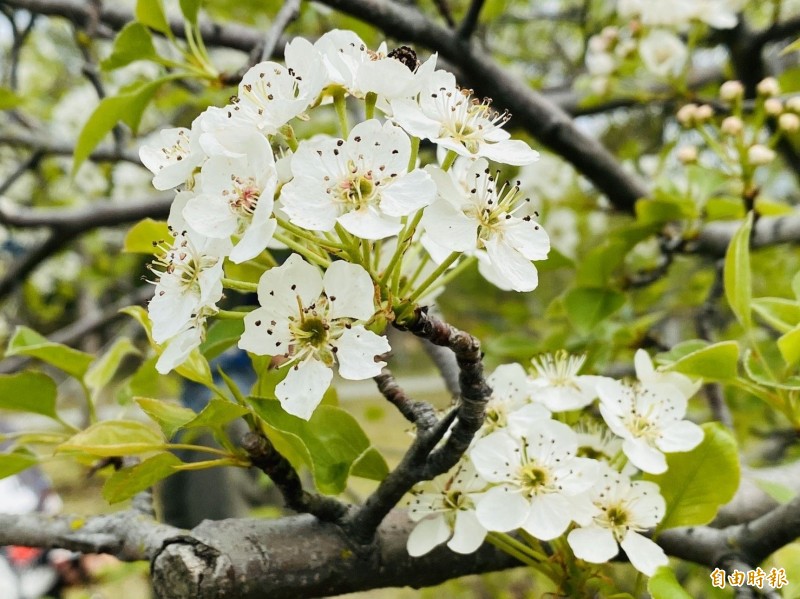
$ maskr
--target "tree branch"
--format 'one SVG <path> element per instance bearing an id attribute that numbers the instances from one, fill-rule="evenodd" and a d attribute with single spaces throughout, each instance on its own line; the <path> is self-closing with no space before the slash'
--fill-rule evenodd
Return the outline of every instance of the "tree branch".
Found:
<path id="1" fill-rule="evenodd" d="M 51 155 L 60 155 L 73 156 L 75 147 L 69 144 L 53 140 L 39 138 L 31 134 L 9 133 L 0 133 L 0 145 L 6 145 L 12 147 L 29 149 L 42 154 Z M 90 155 L 89 159 L 95 162 L 118 162 L 122 161 L 142 165 L 137 153 L 125 150 L 119 151 L 112 147 L 100 147 Z"/>
<path id="2" fill-rule="evenodd" d="M 426 402 L 412 400 L 398 384 L 390 370 L 384 367 L 379 375 L 374 378 L 379 390 L 384 397 L 397 408 L 404 418 L 421 430 L 430 429 L 438 420 L 434 408 Z"/>
<path id="3" fill-rule="evenodd" d="M 755 223 L 751 240 L 751 247 L 759 247 L 800 241 L 800 211 L 785 216 L 775 217 L 762 217 Z M 711 256 L 724 256 L 731 239 L 741 225 L 741 221 L 717 221 L 706 224 L 699 232 L 695 239 L 689 241 L 685 248 L 687 252 L 705 254 Z"/>

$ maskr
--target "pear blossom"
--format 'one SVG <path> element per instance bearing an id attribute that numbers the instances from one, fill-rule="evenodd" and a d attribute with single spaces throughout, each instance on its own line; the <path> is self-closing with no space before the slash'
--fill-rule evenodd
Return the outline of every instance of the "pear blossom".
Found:
<path id="1" fill-rule="evenodd" d="M 469 554 L 478 549 L 485 539 L 487 531 L 478 521 L 475 511 L 476 500 L 487 489 L 487 484 L 475 470 L 468 460 L 463 460 L 455 469 L 417 487 L 412 492 L 414 498 L 410 500 L 408 513 L 411 520 L 417 522 L 407 541 L 407 550 L 412 557 L 424 555 L 438 545 L 447 542 L 447 546 L 456 553 Z"/>
<path id="2" fill-rule="evenodd" d="M 637 378 L 640 382 L 645 384 L 654 383 L 663 383 L 670 384 L 680 389 L 684 396 L 688 399 L 695 395 L 700 388 L 702 383 L 698 380 L 694 381 L 685 375 L 677 372 L 667 372 L 656 370 L 648 353 L 642 349 L 638 349 L 635 354 L 634 359 L 634 365 Z"/>
<path id="3" fill-rule="evenodd" d="M 207 316 L 215 313 L 217 309 L 201 308 L 200 312 L 192 317 L 184 325 L 181 330 L 166 341 L 155 365 L 157 371 L 162 374 L 166 374 L 184 363 L 195 348 L 199 347 L 205 337 L 205 325 Z"/>
<path id="4" fill-rule="evenodd" d="M 244 320 L 245 330 L 239 342 L 239 348 L 261 355 L 282 355 L 287 361 L 282 365 L 289 368 L 288 375 L 276 386 L 276 394 L 286 412 L 308 420 L 321 400 L 333 377 L 332 367 L 337 361 L 339 375 L 350 380 L 362 380 L 377 376 L 386 363 L 375 358 L 388 352 L 390 347 L 386 339 L 366 329 L 363 324 L 374 315 L 374 288 L 371 278 L 361 266 L 341 261 L 334 262 L 322 276 L 317 268 L 307 263 L 298 254 L 292 254 L 281 267 L 272 268 L 263 274 L 258 285 L 258 296 L 261 307 L 247 314 Z"/>
<path id="5" fill-rule="evenodd" d="M 205 157 L 199 143 L 199 138 L 195 130 L 180 127 L 164 129 L 158 135 L 158 142 L 144 144 L 139 150 L 139 156 L 144 166 L 154 174 L 153 185 L 157 190 L 168 190 L 183 184 L 189 179 L 195 168 L 201 164 Z"/>
<path id="6" fill-rule="evenodd" d="M 402 228 L 400 217 L 408 215 L 430 204 L 435 198 L 436 189 L 431 177 L 419 168 L 406 173 L 411 154 L 411 141 L 403 130 L 388 122 L 381 124 L 377 119 L 370 119 L 354 127 L 346 140 L 329 138 L 302 142 L 293 156 L 291 166 L 295 178 L 282 189 L 281 196 L 282 208 L 294 224 L 310 230 L 329 231 L 338 223 L 346 230 L 360 238 L 374 240 L 396 235 Z"/>
<path id="7" fill-rule="evenodd" d="M 514 214 L 521 205 L 519 185 L 499 185 L 491 174 L 486 159 L 478 159 L 449 174 L 432 166 L 429 171 L 437 184 L 439 197 L 424 213 L 421 223 L 426 232 L 423 243 L 435 260 L 446 250 L 453 252 L 466 252 L 478 255 L 482 274 L 502 288 L 509 288 L 518 291 L 532 291 L 538 284 L 538 273 L 531 261 L 545 259 L 550 249 L 549 235 L 528 215 L 520 217 Z"/>
<path id="8" fill-rule="evenodd" d="M 510 134 L 502 128 L 510 118 L 509 112 L 499 113 L 491 108 L 491 100 L 487 99 L 480 101 L 472 98 L 471 92 L 457 87 L 454 76 L 450 72 L 434 71 L 426 80 L 419 94 L 419 101 L 400 99 L 391 102 L 392 119 L 412 135 L 430 140 L 437 144 L 462 156 L 483 157 L 509 165 L 523 165 L 533 163 L 538 157 L 538 153 L 530 148 L 523 140 L 510 140 Z"/>
<path id="9" fill-rule="evenodd" d="M 574 356 L 561 351 L 554 354 L 544 354 L 531 360 L 535 374 L 531 376 L 531 383 L 533 399 L 543 404 L 552 411 L 559 412 L 579 409 L 588 405 L 597 397 L 596 384 L 602 377 L 577 374 L 586 360 L 586 355 Z"/>
<path id="10" fill-rule="evenodd" d="M 511 363 L 498 366 L 487 379 L 487 383 L 492 390 L 492 394 L 487 404 L 484 424 L 480 432 L 481 436 L 485 436 L 495 431 L 510 427 L 514 429 L 525 426 L 531 420 L 548 419 L 552 414 L 540 404 L 531 404 L 531 386 L 524 368 L 519 363 Z"/>
<path id="11" fill-rule="evenodd" d="M 233 103 L 224 109 L 226 116 L 237 126 L 255 125 L 258 130 L 266 134 L 273 134 L 292 119 L 301 115 L 316 102 L 322 90 L 328 82 L 328 74 L 323 63 L 322 56 L 312 44 L 303 38 L 296 38 L 286 45 L 284 54 L 286 66 L 270 61 L 259 63 L 248 70 L 238 87 L 238 95 Z"/>
<path id="12" fill-rule="evenodd" d="M 493 486 L 478 500 L 476 512 L 478 520 L 488 530 L 505 532 L 521 528 L 540 540 L 551 540 L 563 534 L 572 521 L 589 522 L 594 512 L 586 494 L 596 481 L 597 463 L 593 460 L 576 456 L 578 446 L 575 432 L 565 424 L 551 419 L 542 419 L 530 423 L 526 430 L 514 435 L 508 430 L 496 431 L 476 442 L 469 455 L 478 473 Z"/>
<path id="13" fill-rule="evenodd" d="M 675 76 L 679 75 L 688 58 L 688 49 L 680 38 L 673 33 L 666 30 L 656 29 L 647 34 L 641 41 L 639 47 L 639 52 L 645 67 L 654 74 L 662 77 Z"/>
<path id="14" fill-rule="evenodd" d="M 183 215 L 191 229 L 211 238 L 227 239 L 234 235 L 240 238 L 231 251 L 230 259 L 237 264 L 253 258 L 266 248 L 277 226 L 276 220 L 272 218 L 273 198 L 277 185 L 277 173 L 271 148 L 268 141 L 260 133 L 250 132 L 239 139 L 246 153 L 238 156 L 210 156 L 201 169 L 195 189 L 196 195 L 188 201 L 183 210 Z"/>
<path id="15" fill-rule="evenodd" d="M 362 99 L 368 93 L 374 93 L 386 99 L 408 97 L 414 92 L 416 63 L 412 67 L 390 56 L 385 42 L 381 44 L 377 51 L 369 50 L 366 45 L 354 31 L 336 29 L 323 34 L 314 45 L 322 57 L 331 81 L 345 88 L 351 94 Z"/>
<path id="16" fill-rule="evenodd" d="M 663 550 L 653 541 L 640 533 L 656 526 L 665 516 L 666 504 L 656 483 L 645 481 L 631 482 L 629 478 L 603 465 L 603 473 L 592 491 L 592 500 L 598 511 L 591 523 L 572 530 L 566 538 L 576 557 L 594 563 L 604 563 L 616 556 L 621 545 L 633 567 L 651 577 L 659 566 L 667 565 L 668 559 Z"/>
<path id="17" fill-rule="evenodd" d="M 162 255 L 154 260 L 149 269 L 157 276 L 154 295 L 149 304 L 148 310 L 152 326 L 152 336 L 155 343 L 162 344 L 179 333 L 202 312 L 216 312 L 216 304 L 222 297 L 223 260 L 230 248 L 230 241 L 210 239 L 188 230 L 173 230 L 174 239 L 171 245 L 160 245 Z"/>
<path id="18" fill-rule="evenodd" d="M 664 453 L 689 451 L 701 442 L 704 434 L 701 428 L 688 420 L 683 420 L 687 406 L 687 399 L 682 390 L 673 384 L 657 382 L 630 384 L 611 379 L 604 379 L 597 383 L 601 415 L 611 430 L 623 439 L 623 451 L 633 464 L 643 471 L 655 474 L 664 473 L 667 468 Z"/>

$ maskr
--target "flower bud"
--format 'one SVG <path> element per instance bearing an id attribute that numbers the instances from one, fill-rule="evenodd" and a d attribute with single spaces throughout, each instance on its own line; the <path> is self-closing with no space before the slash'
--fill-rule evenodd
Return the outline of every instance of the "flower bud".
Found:
<path id="1" fill-rule="evenodd" d="M 698 106 L 695 112 L 695 118 L 698 124 L 700 124 L 711 119 L 715 113 L 711 105 L 706 104 Z"/>
<path id="2" fill-rule="evenodd" d="M 771 149 L 761 144 L 755 144 L 748 149 L 748 160 L 751 164 L 756 166 L 765 165 L 769 163 L 775 159 L 776 153 Z"/>
<path id="3" fill-rule="evenodd" d="M 767 98 L 764 104 L 766 112 L 770 115 L 775 116 L 780 115 L 783 111 L 783 104 L 780 99 L 774 98 Z"/>
<path id="4" fill-rule="evenodd" d="M 767 77 L 758 83 L 757 87 L 757 91 L 760 95 L 765 96 L 775 96 L 780 94 L 780 86 L 777 80 L 773 77 Z"/>
<path id="5" fill-rule="evenodd" d="M 741 118 L 734 116 L 728 116 L 722 122 L 720 128 L 723 134 L 731 136 L 736 136 L 742 133 L 744 127 Z"/>
<path id="6" fill-rule="evenodd" d="M 677 157 L 680 162 L 684 164 L 691 164 L 696 162 L 698 158 L 698 149 L 694 146 L 684 146 L 679 149 L 677 153 Z"/>
<path id="7" fill-rule="evenodd" d="M 679 123 L 685 127 L 690 127 L 694 125 L 696 114 L 698 107 L 695 103 L 691 103 L 683 106 L 679 109 L 676 116 Z"/>
<path id="8" fill-rule="evenodd" d="M 741 82 L 734 80 L 723 82 L 720 88 L 720 97 L 723 101 L 730 102 L 736 101 L 742 97 L 744 93 L 744 87 Z"/>
<path id="9" fill-rule="evenodd" d="M 796 132 L 800 127 L 800 118 L 795 114 L 787 112 L 781 115 L 778 120 L 779 128 L 784 131 L 789 132 Z"/>
<path id="10" fill-rule="evenodd" d="M 786 102 L 786 106 L 787 110 L 789 110 L 793 112 L 800 113 L 800 96 L 794 96 L 789 98 Z"/>

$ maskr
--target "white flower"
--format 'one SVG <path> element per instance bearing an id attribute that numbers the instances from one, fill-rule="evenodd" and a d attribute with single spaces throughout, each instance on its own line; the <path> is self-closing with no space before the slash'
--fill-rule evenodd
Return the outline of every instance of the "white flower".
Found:
<path id="1" fill-rule="evenodd" d="M 314 45 L 322 56 L 330 78 L 333 82 L 342 86 L 351 94 L 360 98 L 371 92 L 388 99 L 410 96 L 414 90 L 415 76 L 413 70 L 398 60 L 387 56 L 387 47 L 384 42 L 377 51 L 369 50 L 359 36 L 353 31 L 336 29 L 324 34 Z"/>
<path id="2" fill-rule="evenodd" d="M 185 183 L 189 178 L 195 168 L 206 158 L 200 147 L 198 137 L 194 130 L 183 128 L 171 128 L 160 131 L 157 142 L 145 144 L 139 150 L 139 155 L 142 162 L 154 175 L 153 186 L 159 190 L 165 190 L 173 188 Z"/>
<path id="3" fill-rule="evenodd" d="M 550 249 L 549 239 L 542 227 L 529 216 L 520 217 L 513 215 L 520 206 L 519 186 L 498 185 L 484 158 L 470 163 L 459 178 L 457 167 L 451 175 L 432 167 L 429 171 L 436 182 L 440 198 L 427 208 L 421 222 L 426 232 L 423 242 L 435 260 L 442 252 L 428 245 L 426 239 L 449 251 L 474 253 L 478 250 L 483 250 L 487 259 L 482 262 L 481 271 L 486 277 L 485 269 L 491 272 L 487 278 L 502 288 L 509 288 L 519 291 L 531 291 L 538 285 L 538 273 L 531 261 L 545 259 Z"/>
<path id="4" fill-rule="evenodd" d="M 694 381 L 685 375 L 677 372 L 663 372 L 655 369 L 652 361 L 648 353 L 642 349 L 638 349 L 635 354 L 634 359 L 635 372 L 638 379 L 642 384 L 661 383 L 670 384 L 678 388 L 687 399 L 692 398 L 702 385 L 701 381 Z"/>
<path id="5" fill-rule="evenodd" d="M 430 552 L 434 547 L 447 541 L 447 546 L 456 553 L 466 554 L 474 552 L 484 541 L 487 531 L 479 522 L 475 513 L 475 501 L 487 487 L 487 483 L 477 473 L 472 465 L 467 461 L 462 461 L 453 472 L 443 474 L 431 481 L 423 484 L 412 492 L 414 496 L 409 503 L 409 518 L 418 523 L 412 531 L 407 541 L 407 550 L 413 558 Z"/>
<path id="6" fill-rule="evenodd" d="M 307 263 L 298 254 L 292 254 L 282 266 L 270 269 L 262 275 L 258 285 L 258 296 L 261 307 L 245 316 L 245 330 L 239 342 L 239 347 L 259 355 L 283 355 L 288 361 L 283 365 L 291 367 L 285 379 L 277 385 L 276 394 L 284 409 L 291 414 L 308 420 L 328 387 L 333 375 L 331 368 L 338 360 L 340 376 L 352 380 L 361 380 L 377 376 L 385 363 L 374 358 L 391 350 L 386 339 L 366 329 L 362 323 L 374 315 L 374 286 L 368 274 L 361 266 L 341 261 L 333 262 L 322 277 L 317 268 Z"/>
<path id="7" fill-rule="evenodd" d="M 285 48 L 285 66 L 272 62 L 262 62 L 252 67 L 244 76 L 239 85 L 237 101 L 226 108 L 226 114 L 237 125 L 252 123 L 263 133 L 272 134 L 292 119 L 303 114 L 316 100 L 329 79 L 321 56 L 311 43 L 302 38 L 295 38 Z"/>
<path id="8" fill-rule="evenodd" d="M 216 312 L 215 304 L 222 298 L 223 259 L 230 249 L 230 241 L 209 239 L 189 231 L 173 230 L 174 240 L 170 246 L 161 246 L 162 256 L 155 258 L 150 269 L 157 277 L 155 292 L 148 308 L 155 343 L 161 344 L 181 332 L 187 324 L 203 312 Z M 177 197 L 175 202 L 179 204 L 183 198 Z"/>
<path id="9" fill-rule="evenodd" d="M 401 229 L 400 217 L 409 215 L 433 201 L 436 191 L 434 183 L 425 171 L 416 169 L 406 174 L 411 153 L 411 143 L 405 132 L 388 122 L 383 124 L 372 118 L 354 127 L 346 140 L 329 138 L 301 143 L 292 159 L 293 180 L 284 187 L 281 193 L 282 208 L 294 224 L 307 229 L 325 231 L 333 230 L 337 222 L 345 229 L 360 238 L 374 240 L 396 235 Z"/>
<path id="10" fill-rule="evenodd" d="M 487 379 L 487 383 L 492 390 L 492 394 L 486 406 L 485 422 L 481 430 L 483 436 L 510 426 L 515 430 L 526 426 L 527 421 L 550 418 L 550 412 L 541 405 L 537 404 L 530 404 L 531 394 L 531 386 L 524 368 L 518 363 L 499 365 Z"/>
<path id="11" fill-rule="evenodd" d="M 639 50 L 644 66 L 653 74 L 663 77 L 679 75 L 688 58 L 688 51 L 684 43 L 674 34 L 665 30 L 658 29 L 650 32 L 640 43 Z"/>
<path id="12" fill-rule="evenodd" d="M 601 401 L 600 410 L 605 421 L 614 433 L 623 438 L 623 451 L 633 464 L 643 471 L 655 474 L 664 473 L 667 468 L 664 452 L 677 452 L 690 451 L 703 440 L 703 430 L 694 423 L 682 419 L 686 412 L 687 398 L 679 387 L 666 383 L 644 383 L 629 385 L 608 378 L 597 383 L 597 391 Z"/>
<path id="13" fill-rule="evenodd" d="M 419 102 L 403 99 L 390 102 L 393 120 L 411 134 L 417 137 L 428 139 L 463 156 L 484 157 L 504 164 L 517 165 L 530 164 L 538 158 L 538 153 L 521 140 L 511 140 L 509 133 L 501 128 L 511 118 L 507 112 L 499 113 L 491 108 L 491 101 L 487 99 L 480 101 L 473 99 L 469 91 L 457 88 L 453 74 L 443 71 L 435 71 L 426 81 L 420 93 Z"/>
<path id="14" fill-rule="evenodd" d="M 186 361 L 193 350 L 201 345 L 204 336 L 206 316 L 215 310 L 201 310 L 201 312 L 190 319 L 179 332 L 167 340 L 156 363 L 156 370 L 162 374 L 166 374 Z"/>
<path id="15" fill-rule="evenodd" d="M 253 258 L 266 248 L 277 226 L 275 219 L 271 218 L 274 202 L 273 198 L 277 185 L 277 173 L 271 148 L 268 141 L 258 132 L 249 132 L 239 137 L 241 146 L 247 153 L 239 156 L 212 156 L 203 165 L 195 188 L 196 196 L 189 200 L 183 210 L 183 215 L 190 227 L 201 234 L 212 238 L 227 239 L 233 235 L 241 237 L 230 254 L 230 259 L 237 264 Z"/>
<path id="16" fill-rule="evenodd" d="M 531 376 L 532 395 L 534 400 L 543 403 L 550 411 L 559 412 L 580 409 L 592 402 L 597 395 L 596 384 L 602 377 L 587 375 L 577 375 L 586 359 L 585 355 L 577 356 L 569 355 L 564 351 L 560 351 L 554 354 L 544 354 L 531 360 L 532 366 L 537 374 Z"/>
<path id="17" fill-rule="evenodd" d="M 593 489 L 592 498 L 598 512 L 590 525 L 572 530 L 567 539 L 576 557 L 594 563 L 604 563 L 616 556 L 621 545 L 632 565 L 642 573 L 652 576 L 659 566 L 667 565 L 668 559 L 663 550 L 654 542 L 640 533 L 656 526 L 665 515 L 666 505 L 658 487 L 655 483 L 644 481 L 631 482 L 628 478 L 605 466 L 602 476 Z"/>
<path id="18" fill-rule="evenodd" d="M 522 436 L 513 436 L 505 431 L 497 431 L 477 441 L 469 454 L 479 474 L 489 482 L 496 484 L 478 500 L 477 515 L 479 522 L 489 530 L 505 532 L 521 528 L 540 540 L 550 540 L 562 535 L 573 520 L 580 522 L 588 521 L 594 513 L 585 494 L 596 481 L 597 462 L 590 459 L 576 457 L 577 439 L 574 431 L 563 423 L 548 419 L 531 422 Z"/>

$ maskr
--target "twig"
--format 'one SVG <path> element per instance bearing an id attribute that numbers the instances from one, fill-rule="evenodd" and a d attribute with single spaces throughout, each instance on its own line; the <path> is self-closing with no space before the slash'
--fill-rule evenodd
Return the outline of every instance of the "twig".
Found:
<path id="1" fill-rule="evenodd" d="M 452 29 L 456 27 L 456 23 L 452 15 L 452 12 L 446 0 L 433 0 L 435 6 L 438 12 L 442 17 L 445 21 L 448 26 Z"/>
<path id="2" fill-rule="evenodd" d="M 75 148 L 70 144 L 49 139 L 44 139 L 32 134 L 2 132 L 0 136 L 0 145 L 6 145 L 11 147 L 26 148 L 42 154 L 53 155 L 63 155 L 70 156 L 74 154 Z M 89 159 L 95 162 L 118 162 L 122 161 L 140 165 L 141 161 L 135 152 L 108 147 L 101 146 L 90 155 Z"/>
<path id="3" fill-rule="evenodd" d="M 250 432 L 243 437 L 241 444 L 250 458 L 253 465 L 269 476 L 281 493 L 288 508 L 300 513 L 308 513 L 326 522 L 337 522 L 348 512 L 348 506 L 333 498 L 311 493 L 304 490 L 299 476 L 287 459 L 277 451 L 270 441 L 263 435 Z"/>
<path id="4" fill-rule="evenodd" d="M 426 402 L 413 400 L 406 395 L 405 391 L 401 388 L 388 368 L 384 367 L 379 375 L 374 378 L 382 395 L 399 410 L 401 414 L 419 430 L 428 430 L 438 421 L 433 407 Z"/>
<path id="5" fill-rule="evenodd" d="M 259 58 L 263 61 L 269 60 L 272 56 L 279 42 L 281 36 L 284 31 L 299 15 L 301 0 L 284 0 L 283 4 L 276 16 L 264 39 Z"/>
<path id="6" fill-rule="evenodd" d="M 484 4 L 484 0 L 471 0 L 467 13 L 458 28 L 457 34 L 461 39 L 468 39 L 473 34 L 478 24 L 479 16 Z"/>

